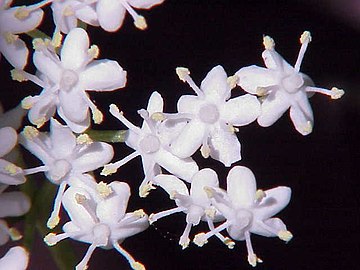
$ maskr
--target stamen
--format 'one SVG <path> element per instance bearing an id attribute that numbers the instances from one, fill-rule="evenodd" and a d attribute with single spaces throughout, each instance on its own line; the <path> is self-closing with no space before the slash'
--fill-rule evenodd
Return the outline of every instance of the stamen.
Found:
<path id="1" fill-rule="evenodd" d="M 77 194 L 76 192 L 75 197 L 76 202 L 84 208 L 90 216 L 93 219 L 94 223 L 98 223 L 99 221 L 98 217 L 97 217 L 95 212 L 93 208 L 90 206 L 89 201 L 85 195 L 78 193 Z"/>
<path id="2" fill-rule="evenodd" d="M 334 87 L 330 90 L 323 88 L 307 86 L 306 89 L 305 87 L 306 92 L 314 92 L 319 93 L 330 96 L 333 99 L 337 99 L 341 98 L 344 94 L 345 93 L 343 89 L 339 89 L 335 87 Z"/>
<path id="3" fill-rule="evenodd" d="M 229 84 L 230 88 L 230 89 L 234 89 L 237 85 L 237 84 L 239 81 L 239 76 L 235 75 L 231 76 L 230 75 L 227 79 L 227 83 Z"/>
<path id="4" fill-rule="evenodd" d="M 12 79 L 19 82 L 27 81 L 29 80 L 41 87 L 44 88 L 47 86 L 45 82 L 44 82 L 40 79 L 38 77 L 26 72 L 27 71 L 14 69 L 10 71 Z"/>
<path id="5" fill-rule="evenodd" d="M 134 270 L 145 270 L 145 266 L 139 262 L 135 261 L 135 259 L 125 250 L 121 247 L 117 241 L 114 241 L 113 244 L 114 248 L 122 255 L 126 258 L 130 265 Z"/>
<path id="6" fill-rule="evenodd" d="M 139 188 L 139 196 L 142 198 L 144 198 L 148 196 L 151 190 L 155 189 L 155 188 L 152 184 L 151 182 L 147 182 L 146 177 L 141 184 Z"/>
<path id="7" fill-rule="evenodd" d="M 4 32 L 6 33 L 3 33 L 5 40 L 8 44 L 12 44 L 16 42 L 16 40 L 20 37 L 17 35 L 13 34 L 9 32 Z"/>
<path id="8" fill-rule="evenodd" d="M 145 18 L 142 16 L 137 14 L 135 10 L 129 5 L 127 1 L 123 1 L 121 0 L 121 3 L 124 7 L 129 13 L 132 17 L 134 21 L 134 25 L 139 29 L 141 30 L 145 30 L 147 28 L 147 24 Z"/>
<path id="9" fill-rule="evenodd" d="M 189 69 L 182 67 L 177 67 L 176 70 L 176 72 L 180 80 L 184 81 L 182 82 L 187 82 L 189 85 L 199 97 L 203 97 L 204 95 L 204 94 L 201 89 L 197 86 L 189 75 L 190 75 L 190 73 Z"/>
<path id="10" fill-rule="evenodd" d="M 102 198 L 106 198 L 107 197 L 112 193 L 113 193 L 113 191 L 110 186 L 105 183 L 102 180 L 101 182 L 97 184 L 96 189 L 98 193 L 99 193 Z"/>
<path id="11" fill-rule="evenodd" d="M 89 57 L 92 57 L 90 58 L 94 59 L 98 58 L 100 51 L 99 52 L 99 47 L 96 45 L 90 45 L 92 46 L 88 49 L 88 53 Z"/>
<path id="12" fill-rule="evenodd" d="M 25 126 L 22 132 L 22 133 L 27 140 L 33 140 L 39 135 L 39 131 L 35 128 L 31 126 Z"/>
<path id="13" fill-rule="evenodd" d="M 11 175 L 13 175 L 11 176 L 17 175 L 17 174 L 22 172 L 22 169 L 19 167 L 13 164 L 9 164 L 4 167 L 5 172 L 6 172 Z"/>
<path id="14" fill-rule="evenodd" d="M 156 129 L 154 123 L 150 117 L 149 118 L 149 113 L 148 111 L 144 109 L 141 109 L 136 112 L 141 116 L 148 126 L 150 130 L 152 133 L 156 133 Z"/>
<path id="15" fill-rule="evenodd" d="M 182 207 L 177 207 L 168 210 L 162 211 L 158 213 L 154 214 L 154 213 L 149 216 L 149 220 L 150 224 L 151 224 L 162 218 L 173 214 L 176 213 L 183 211 L 186 208 Z"/>
<path id="16" fill-rule="evenodd" d="M 273 50 L 275 46 L 275 43 L 273 39 L 269 36 L 264 36 L 263 39 L 263 44 L 266 50 Z"/>
<path id="17" fill-rule="evenodd" d="M 88 249 L 85 255 L 81 261 L 75 268 L 77 270 L 86 270 L 88 267 L 88 265 L 87 265 L 90 259 L 92 254 L 96 248 L 96 246 L 95 244 L 91 244 Z"/>
<path id="18" fill-rule="evenodd" d="M 14 17 L 20 20 L 24 20 L 24 19 L 28 18 L 31 12 L 32 11 L 26 8 L 28 7 L 24 6 L 19 6 L 21 7 L 17 7 L 14 13 Z"/>
<path id="19" fill-rule="evenodd" d="M 253 250 L 252 245 L 250 238 L 250 234 L 247 230 L 245 233 L 245 236 L 246 244 L 248 255 L 248 260 L 249 264 L 253 266 L 254 267 L 258 264 L 256 263 L 261 263 L 262 261 L 261 259 L 257 257 Z"/>
<path id="20" fill-rule="evenodd" d="M 304 31 L 300 38 L 301 46 L 298 56 L 298 57 L 294 66 L 294 69 L 298 72 L 299 72 L 302 61 L 309 43 L 311 42 L 311 35 L 309 31 Z"/>
<path id="21" fill-rule="evenodd" d="M 277 234 L 280 239 L 286 242 L 289 242 L 293 237 L 292 233 L 290 231 L 286 230 L 282 230 L 277 233 L 279 234 Z"/>
<path id="22" fill-rule="evenodd" d="M 23 236 L 22 235 L 16 228 L 13 227 L 8 229 L 8 233 L 12 241 L 17 241 L 21 239 L 22 239 Z"/>
<path id="23" fill-rule="evenodd" d="M 166 118 L 164 114 L 165 113 L 160 112 L 156 112 L 154 113 L 150 116 L 151 118 L 152 119 L 157 122 L 160 122 L 165 120 Z"/>
<path id="24" fill-rule="evenodd" d="M 58 189 L 58 191 L 54 201 L 54 205 L 53 210 L 47 222 L 47 227 L 51 229 L 52 229 L 56 226 L 57 226 L 60 220 L 59 214 L 61 206 L 61 202 L 62 200 L 63 194 L 67 185 L 67 184 L 64 180 L 60 185 Z"/>
<path id="25" fill-rule="evenodd" d="M 114 104 L 111 104 L 109 110 L 111 114 L 119 120 L 128 128 L 133 131 L 137 134 L 140 134 L 141 132 L 140 128 L 134 125 L 123 116 L 123 112 L 120 112 L 118 107 Z"/>
<path id="26" fill-rule="evenodd" d="M 262 189 L 258 189 L 255 194 L 255 199 L 256 203 L 260 203 L 266 196 L 266 194 Z"/>
<path id="27" fill-rule="evenodd" d="M 228 221 L 225 222 L 214 229 L 205 234 L 206 233 L 200 233 L 195 236 L 193 242 L 200 247 L 201 247 L 209 241 L 207 241 L 211 236 L 215 235 L 230 226 L 232 224 Z"/>
<path id="28" fill-rule="evenodd" d="M 110 163 L 104 166 L 104 167 L 100 174 L 104 176 L 107 176 L 112 174 L 116 172 L 118 168 L 125 164 L 129 161 L 140 155 L 137 151 L 135 151 L 121 160 L 114 163 Z"/>
<path id="29" fill-rule="evenodd" d="M 308 134 L 312 132 L 313 128 L 313 125 L 311 121 L 308 121 L 301 127 L 300 128 L 304 134 Z"/>
<path id="30" fill-rule="evenodd" d="M 229 249 L 233 249 L 235 245 L 235 242 L 233 241 L 228 237 L 224 237 L 221 233 L 218 233 L 214 235 L 219 238 Z M 208 226 L 210 230 L 214 230 L 215 228 L 213 222 L 213 221 L 208 218 L 207 219 Z"/>
<path id="31" fill-rule="evenodd" d="M 44 242 L 49 246 L 53 246 L 62 240 L 67 238 L 71 236 L 70 235 L 69 233 L 63 233 L 56 235 L 58 234 L 52 233 L 50 233 L 44 237 Z"/>
<path id="32" fill-rule="evenodd" d="M 49 167 L 45 165 L 37 167 L 34 168 L 26 169 L 23 170 L 24 174 L 25 175 L 29 175 L 34 174 L 40 172 L 45 172 L 49 170 Z"/>
<path id="33" fill-rule="evenodd" d="M 51 45 L 55 48 L 59 48 L 61 46 L 62 42 L 62 38 L 63 38 L 62 34 L 58 31 L 54 32 L 51 42 Z"/>
<path id="34" fill-rule="evenodd" d="M 21 107 L 26 110 L 28 110 L 32 108 L 37 99 L 32 96 L 28 96 L 24 98 L 21 102 Z"/>
<path id="35" fill-rule="evenodd" d="M 93 141 L 88 134 L 83 134 L 79 135 L 76 139 L 76 144 L 81 145 L 89 145 L 93 143 Z"/>
<path id="36" fill-rule="evenodd" d="M 190 231 L 192 227 L 192 224 L 191 223 L 187 223 L 187 224 L 183 233 L 180 238 L 179 243 L 179 245 L 181 245 L 183 250 L 188 247 L 190 242 L 189 235 Z"/>

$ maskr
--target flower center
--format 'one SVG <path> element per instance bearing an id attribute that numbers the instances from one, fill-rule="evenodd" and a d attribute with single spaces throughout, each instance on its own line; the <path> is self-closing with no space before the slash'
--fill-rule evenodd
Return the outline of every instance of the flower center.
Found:
<path id="1" fill-rule="evenodd" d="M 207 104 L 203 106 L 202 106 L 199 111 L 199 117 L 202 122 L 209 124 L 214 124 L 219 118 L 219 112 L 216 105 L 212 104 Z"/>
<path id="2" fill-rule="evenodd" d="M 300 74 L 296 73 L 294 73 L 282 79 L 282 85 L 285 90 L 290 93 L 296 93 L 299 89 L 304 83 L 304 82 Z"/>
<path id="3" fill-rule="evenodd" d="M 253 219 L 253 215 L 250 211 L 243 209 L 238 209 L 240 210 L 236 210 L 236 212 L 230 226 L 229 226 L 228 230 L 229 234 L 233 239 L 238 240 L 242 239 L 245 231 L 249 230 L 248 229 L 251 225 Z"/>
<path id="4" fill-rule="evenodd" d="M 159 149 L 161 144 L 157 136 L 152 135 L 148 135 L 142 139 L 139 144 L 139 146 L 142 152 L 147 154 L 157 152 Z"/>
<path id="5" fill-rule="evenodd" d="M 51 168 L 49 172 L 50 174 L 50 178 L 55 182 L 60 182 L 62 178 L 64 178 L 66 175 L 71 169 L 72 168 L 70 163 L 68 161 L 64 160 L 56 160 Z"/>
<path id="6" fill-rule="evenodd" d="M 77 84 L 79 79 L 78 75 L 75 71 L 68 69 L 67 69 L 62 72 L 62 74 L 60 83 L 60 87 L 65 90 L 68 91 L 70 91 L 72 87 L 73 87 Z"/>
<path id="7" fill-rule="evenodd" d="M 109 238 L 111 234 L 111 230 L 108 225 L 101 223 L 96 225 L 95 225 L 93 229 L 93 243 L 95 243 L 100 246 L 107 246 L 109 241 Z"/>

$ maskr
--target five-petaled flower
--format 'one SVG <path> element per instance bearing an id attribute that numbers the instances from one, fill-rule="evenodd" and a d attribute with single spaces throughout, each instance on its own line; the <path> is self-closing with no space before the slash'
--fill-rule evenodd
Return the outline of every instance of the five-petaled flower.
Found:
<path id="1" fill-rule="evenodd" d="M 100 187 L 98 187 L 99 192 L 98 196 L 92 196 L 82 188 L 71 187 L 65 191 L 62 202 L 71 220 L 63 226 L 64 233 L 57 235 L 53 233 L 48 234 L 44 240 L 49 245 L 54 245 L 58 242 L 68 237 L 82 242 L 91 244 L 89 248 L 81 262 L 76 266 L 76 270 L 85 270 L 89 260 L 94 250 L 98 247 L 107 249 L 114 248 L 127 259 L 134 270 L 145 270 L 144 266 L 138 262 L 126 251 L 120 245 L 126 238 L 139 233 L 147 229 L 149 225 L 148 217 L 142 209 L 129 213 L 125 213 L 130 195 L 130 190 L 129 185 L 123 182 L 114 181 L 108 185 L 99 182 Z"/>
<path id="2" fill-rule="evenodd" d="M 195 236 L 194 241 L 198 246 L 204 245 L 210 237 L 226 229 L 232 239 L 241 241 L 245 239 L 248 253 L 248 261 L 252 266 L 256 266 L 257 262 L 263 262 L 255 254 L 253 250 L 250 238 L 250 233 L 254 233 L 260 235 L 268 237 L 278 237 L 286 242 L 292 239 L 292 235 L 286 228 L 285 224 L 278 218 L 271 218 L 276 214 L 282 210 L 289 203 L 291 194 L 290 188 L 281 186 L 265 191 L 257 190 L 255 177 L 251 170 L 242 166 L 235 166 L 230 171 L 227 178 L 227 192 L 217 190 L 212 187 L 205 187 L 205 190 L 217 210 L 225 217 L 226 221 L 214 229 L 207 233 L 200 233 Z"/>
<path id="3" fill-rule="evenodd" d="M 338 99 L 344 94 L 343 90 L 333 87 L 331 90 L 315 87 L 313 81 L 306 75 L 300 72 L 300 67 L 306 50 L 308 45 L 311 40 L 311 36 L 309 32 L 305 31 L 300 38 L 301 46 L 297 61 L 293 67 L 284 60 L 275 50 L 275 41 L 270 37 L 265 35 L 264 40 L 265 51 L 262 54 L 266 68 L 256 66 L 252 66 L 241 68 L 236 74 L 239 78 L 238 84 L 247 92 L 261 96 L 265 96 L 261 106 L 261 113 L 257 120 L 260 126 L 266 127 L 270 126 L 277 120 L 290 108 L 290 117 L 297 131 L 303 135 L 307 135 L 312 132 L 313 126 L 313 113 L 308 98 L 312 93 L 316 92 L 331 96 L 332 99 Z"/>

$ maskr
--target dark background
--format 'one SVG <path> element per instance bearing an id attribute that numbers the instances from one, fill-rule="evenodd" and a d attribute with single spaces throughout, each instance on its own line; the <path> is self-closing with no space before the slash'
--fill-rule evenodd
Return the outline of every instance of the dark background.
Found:
<path id="1" fill-rule="evenodd" d="M 315 126 L 312 134 L 304 137 L 296 132 L 287 113 L 270 128 L 260 128 L 256 123 L 240 128 L 239 137 L 242 147 L 243 160 L 237 163 L 253 169 L 259 188 L 267 189 L 280 185 L 290 186 L 293 192 L 290 204 L 278 215 L 295 237 L 287 244 L 276 238 L 266 238 L 252 235 L 254 251 L 265 262 L 258 265 L 257 269 L 291 270 L 302 269 L 357 269 L 357 260 L 360 255 L 359 238 L 359 134 L 358 130 L 360 91 L 359 63 L 360 53 L 360 12 L 355 7 L 360 7 L 360 1 L 261 1 L 166 0 L 164 4 L 148 11 L 138 10 L 147 19 L 149 28 L 143 32 L 133 26 L 131 18 L 128 13 L 123 26 L 117 33 L 108 33 L 98 28 L 88 27 L 91 42 L 100 46 L 101 58 L 116 59 L 128 73 L 128 82 L 126 88 L 112 93 L 89 93 L 105 114 L 105 122 L 95 129 L 122 129 L 122 125 L 106 111 L 110 103 L 116 103 L 130 120 L 140 126 L 141 120 L 135 111 L 145 107 L 152 91 L 159 91 L 165 99 L 165 112 L 175 112 L 177 99 L 184 94 L 193 94 L 192 90 L 178 79 L 174 69 L 178 66 L 188 67 L 194 80 L 198 85 L 212 67 L 221 63 L 230 76 L 242 67 L 254 64 L 262 66 L 262 35 L 270 35 L 275 39 L 277 51 L 291 64 L 295 63 L 299 47 L 299 37 L 304 30 L 311 31 L 313 39 L 306 53 L 301 70 L 312 78 L 318 86 L 329 88 L 336 86 L 347 91 L 342 99 L 333 101 L 328 97 L 318 94 L 311 98 L 315 119 Z M 150 270 L 176 269 L 252 269 L 248 264 L 245 242 L 237 242 L 235 249 L 229 250 L 215 238 L 201 249 L 192 244 L 183 252 L 177 242 L 185 226 L 185 215 L 179 214 L 161 220 L 144 232 L 126 240 L 122 246 Z M 160 189 L 155 191 L 146 199 L 137 198 L 137 188 L 143 177 L 140 160 L 136 159 L 125 166 L 115 175 L 107 178 L 98 177 L 99 181 L 119 180 L 128 182 L 134 191 L 127 211 L 144 208 L 149 214 L 173 207 L 174 203 Z M 39 93 L 40 89 L 36 86 L 11 82 L 8 75 L 10 68 L 3 58 L 0 67 L 1 84 L 0 99 L 5 108 L 11 108 L 27 95 Z M 130 269 L 125 259 L 114 250 L 107 251 L 98 248 L 91 259 L 89 269 Z M 32 256 L 30 269 L 55 269 L 48 252 L 39 238 Z M 218 172 L 222 186 L 226 185 L 226 176 L 229 170 L 217 161 L 203 160 L 197 153 L 195 157 L 201 168 L 212 166 Z M 132 151 L 124 146 L 115 145 L 115 161 Z M 74 242 L 80 261 L 88 245 Z M 208 229 L 202 225 L 192 229 L 192 235 Z M 51 18 L 48 13 L 44 28 L 52 29 Z M 244 94 L 239 87 L 232 91 L 236 95 Z"/>

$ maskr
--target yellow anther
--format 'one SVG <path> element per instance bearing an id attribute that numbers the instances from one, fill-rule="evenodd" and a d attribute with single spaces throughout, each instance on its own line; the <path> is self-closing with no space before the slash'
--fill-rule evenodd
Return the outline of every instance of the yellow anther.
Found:
<path id="1" fill-rule="evenodd" d="M 24 98 L 21 102 L 21 106 L 22 108 L 27 110 L 31 109 L 34 104 L 32 100 L 33 97 L 32 96 L 28 96 Z"/>
<path id="2" fill-rule="evenodd" d="M 154 219 L 155 214 L 153 213 L 151 214 L 150 214 L 148 219 L 150 224 L 150 225 L 157 221 L 157 219 Z"/>
<path id="3" fill-rule="evenodd" d="M 202 155 L 204 158 L 208 158 L 210 155 L 210 147 L 207 145 L 202 145 L 200 149 L 200 151 Z"/>
<path id="4" fill-rule="evenodd" d="M 259 258 L 255 255 L 257 254 L 252 254 L 248 255 L 248 261 L 251 266 L 255 267 L 257 264 L 258 263 L 262 263 L 263 261 Z"/>
<path id="5" fill-rule="evenodd" d="M 136 217 L 140 218 L 144 218 L 142 217 L 146 216 L 146 214 L 143 209 L 139 209 L 133 212 L 133 213 Z"/>
<path id="6" fill-rule="evenodd" d="M 91 58 L 95 59 L 99 57 L 100 51 L 98 46 L 96 45 L 90 45 L 92 46 L 88 49 L 88 53 Z"/>
<path id="7" fill-rule="evenodd" d="M 11 175 L 15 175 L 22 170 L 20 169 L 22 168 L 20 168 L 13 164 L 8 164 L 8 165 L 4 167 L 4 170 L 10 174 Z"/>
<path id="8" fill-rule="evenodd" d="M 10 72 L 12 80 L 20 82 L 26 81 L 28 80 L 26 76 L 26 73 L 22 70 L 14 69 L 13 68 Z"/>
<path id="9" fill-rule="evenodd" d="M 229 127 L 229 131 L 232 133 L 234 133 L 239 132 L 239 128 L 235 127 L 231 124 L 229 124 L 228 127 Z"/>
<path id="10" fill-rule="evenodd" d="M 60 220 L 59 216 L 54 216 L 56 217 L 51 217 L 47 222 L 47 226 L 49 229 L 53 229 L 54 228 L 59 224 Z"/>
<path id="11" fill-rule="evenodd" d="M 216 210 L 214 208 L 209 208 L 205 210 L 205 212 L 206 216 L 211 217 L 209 218 L 213 219 L 215 218 Z"/>
<path id="12" fill-rule="evenodd" d="M 73 16 L 74 14 L 74 12 L 71 6 L 70 5 L 66 7 L 63 9 L 63 16 Z"/>
<path id="13" fill-rule="evenodd" d="M 17 35 L 13 34 L 9 32 L 6 32 L 3 34 L 5 38 L 5 40 L 8 44 L 12 44 L 20 37 Z"/>
<path id="14" fill-rule="evenodd" d="M 23 6 L 16 8 L 16 11 L 14 13 L 14 15 L 17 19 L 22 20 L 23 20 L 29 17 L 31 11 L 30 10 L 25 7 L 27 6 Z"/>
<path id="15" fill-rule="evenodd" d="M 54 246 L 57 242 L 56 238 L 56 234 L 54 233 L 51 233 L 47 234 L 44 238 L 44 242 L 49 246 Z"/>
<path id="16" fill-rule="evenodd" d="M 86 200 L 87 202 L 87 200 L 86 196 L 78 193 L 75 194 L 75 199 L 78 204 L 83 204 Z"/>
<path id="17" fill-rule="evenodd" d="M 239 77 L 236 75 L 232 75 L 234 76 L 231 76 L 227 78 L 227 82 L 232 90 L 234 88 L 236 87 L 239 80 Z"/>
<path id="18" fill-rule="evenodd" d="M 135 27 L 141 30 L 145 30 L 147 27 L 147 23 L 144 17 L 140 15 L 139 16 L 138 15 L 134 21 L 134 25 L 137 26 Z"/>
<path id="19" fill-rule="evenodd" d="M 175 200 L 177 195 L 178 195 L 178 192 L 174 190 L 173 190 L 169 192 L 169 196 L 171 200 Z"/>
<path id="20" fill-rule="evenodd" d="M 182 67 L 177 67 L 176 69 L 176 73 L 181 81 L 186 82 L 187 75 L 188 76 L 190 75 L 190 73 L 189 69 Z"/>
<path id="21" fill-rule="evenodd" d="M 200 233 L 196 235 L 195 236 L 193 240 L 193 241 L 197 246 L 201 247 L 207 243 L 208 242 L 205 236 L 206 236 L 205 233 Z"/>
<path id="22" fill-rule="evenodd" d="M 331 98 L 334 99 L 338 99 L 342 97 L 344 95 L 345 91 L 343 89 L 339 89 L 335 87 L 334 86 L 331 90 Z"/>
<path id="23" fill-rule="evenodd" d="M 39 38 L 34 38 L 36 39 L 33 39 L 32 43 L 34 51 L 35 50 L 40 50 L 46 46 L 45 41 L 43 39 Z"/>
<path id="24" fill-rule="evenodd" d="M 22 239 L 23 236 L 21 234 L 17 229 L 12 227 L 13 228 L 9 228 L 8 233 L 9 231 L 9 235 L 12 241 L 17 241 L 21 239 Z"/>
<path id="25" fill-rule="evenodd" d="M 235 242 L 230 239 L 231 238 L 226 237 L 223 242 L 229 249 L 233 249 L 235 245 Z"/>
<path id="26" fill-rule="evenodd" d="M 300 42 L 301 44 L 306 43 L 312 42 L 310 41 L 312 40 L 311 33 L 308 31 L 304 31 L 300 38 Z"/>
<path id="27" fill-rule="evenodd" d="M 36 126 L 38 128 L 42 127 L 46 122 L 46 118 L 44 117 L 42 117 L 34 121 L 34 123 Z"/>
<path id="28" fill-rule="evenodd" d="M 153 120 L 158 122 L 162 121 L 166 119 L 165 115 L 161 112 L 156 112 L 151 115 L 151 119 L 153 119 Z"/>
<path id="29" fill-rule="evenodd" d="M 76 143 L 79 145 L 84 145 L 82 144 L 89 145 L 93 143 L 93 141 L 88 134 L 83 134 L 79 135 L 76 139 Z"/>
<path id="30" fill-rule="evenodd" d="M 260 201 L 264 198 L 266 197 L 266 193 L 261 189 L 258 189 L 255 194 L 255 199 L 256 201 Z"/>
<path id="31" fill-rule="evenodd" d="M 55 32 L 51 41 L 51 45 L 56 48 L 60 47 L 61 45 L 63 36 L 62 35 L 60 32 Z"/>
<path id="32" fill-rule="evenodd" d="M 291 232 L 286 230 L 283 230 L 278 233 L 278 237 L 282 240 L 286 242 L 289 242 L 293 237 L 292 233 Z"/>
<path id="33" fill-rule="evenodd" d="M 308 134 L 312 132 L 313 126 L 311 121 L 307 121 L 306 124 L 303 125 L 302 129 L 303 133 Z"/>
<path id="34" fill-rule="evenodd" d="M 274 49 L 275 45 L 275 43 L 273 39 L 269 36 L 264 36 L 263 39 L 263 44 L 266 50 L 270 50 Z"/>
<path id="35" fill-rule="evenodd" d="M 257 87 L 256 90 L 256 95 L 260 96 L 264 96 L 267 95 L 267 91 L 266 88 L 262 87 Z"/>
<path id="36" fill-rule="evenodd" d="M 101 111 L 97 109 L 95 109 L 92 113 L 92 117 L 95 124 L 100 124 L 103 120 L 103 115 Z"/>
<path id="37" fill-rule="evenodd" d="M 104 176 L 107 176 L 117 172 L 117 168 L 113 166 L 111 165 L 113 164 L 107 164 L 107 166 L 106 164 L 100 174 Z"/>
<path id="38" fill-rule="evenodd" d="M 208 197 L 208 198 L 212 198 L 214 195 L 214 191 L 211 187 L 205 186 L 203 189 Z"/>
<path id="39" fill-rule="evenodd" d="M 146 183 L 148 184 L 142 185 L 140 186 L 139 191 L 139 196 L 143 198 L 147 197 L 152 189 L 155 189 L 153 185 L 150 183 Z"/>
<path id="40" fill-rule="evenodd" d="M 106 182 L 100 181 L 102 182 L 98 183 L 96 189 L 98 193 L 99 193 L 101 197 L 105 198 L 109 196 L 113 191 L 110 186 L 105 183 Z"/>
<path id="41" fill-rule="evenodd" d="M 179 242 L 180 246 L 181 244 L 182 250 L 186 249 L 189 245 L 190 243 L 190 239 L 188 238 L 184 241 Z"/>
<path id="42" fill-rule="evenodd" d="M 135 270 L 146 270 L 145 266 L 139 262 L 133 262 L 131 265 L 131 267 Z"/>
<path id="43" fill-rule="evenodd" d="M 23 130 L 23 132 L 22 132 L 26 139 L 31 140 L 33 140 L 35 138 L 39 135 L 39 131 L 34 127 L 30 126 L 25 126 Z"/>

